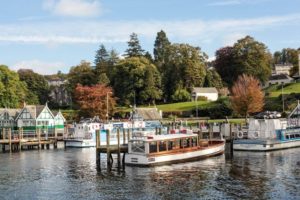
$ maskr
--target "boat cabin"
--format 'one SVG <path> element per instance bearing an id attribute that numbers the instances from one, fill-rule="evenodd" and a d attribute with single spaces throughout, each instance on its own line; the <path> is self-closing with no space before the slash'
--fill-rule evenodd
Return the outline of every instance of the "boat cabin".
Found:
<path id="1" fill-rule="evenodd" d="M 185 150 L 189 150 L 194 148 L 198 148 L 198 135 L 196 134 L 172 134 L 168 135 L 151 135 L 133 138 L 129 143 L 129 147 L 128 149 L 129 153 L 138 154 L 145 154 L 149 155 L 162 154 L 168 153 Z"/>

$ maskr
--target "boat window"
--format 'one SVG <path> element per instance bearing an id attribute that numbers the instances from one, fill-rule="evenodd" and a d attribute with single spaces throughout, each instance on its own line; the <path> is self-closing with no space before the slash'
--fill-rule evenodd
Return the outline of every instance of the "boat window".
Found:
<path id="1" fill-rule="evenodd" d="M 180 148 L 185 148 L 189 147 L 189 142 L 190 138 L 183 138 L 185 139 L 181 139 L 181 143 Z"/>
<path id="2" fill-rule="evenodd" d="M 164 151 L 166 151 L 167 150 L 166 145 L 166 141 L 159 141 L 159 152 Z"/>
<path id="3" fill-rule="evenodd" d="M 140 153 L 144 153 L 145 151 L 145 145 L 143 141 L 134 141 L 132 142 L 132 146 L 131 148 L 132 152 Z"/>
<path id="4" fill-rule="evenodd" d="M 149 145 L 149 153 L 156 153 L 157 151 L 157 142 L 150 142 Z"/>
<path id="5" fill-rule="evenodd" d="M 193 137 L 192 140 L 192 147 L 198 146 L 197 145 L 197 137 Z"/>
<path id="6" fill-rule="evenodd" d="M 293 135 L 292 133 L 290 136 L 291 139 L 294 139 L 295 137 L 294 133 Z"/>
<path id="7" fill-rule="evenodd" d="M 286 135 L 286 139 L 289 139 L 289 135 Z"/>
<path id="8" fill-rule="evenodd" d="M 168 149 L 169 151 L 175 148 L 176 142 L 172 140 L 170 141 L 168 141 Z"/>

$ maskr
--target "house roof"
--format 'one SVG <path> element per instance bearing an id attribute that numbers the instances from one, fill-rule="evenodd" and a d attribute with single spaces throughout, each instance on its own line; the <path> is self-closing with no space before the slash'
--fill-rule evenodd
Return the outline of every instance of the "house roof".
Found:
<path id="1" fill-rule="evenodd" d="M 270 81 L 273 80 L 285 80 L 286 79 L 291 80 L 292 78 L 285 74 L 280 74 L 276 75 L 272 75 L 269 79 Z"/>
<path id="2" fill-rule="evenodd" d="M 0 114 L 4 114 L 2 113 L 7 112 L 8 113 L 10 117 L 16 118 L 21 111 L 21 109 L 15 109 L 1 108 L 0 110 Z"/>
<path id="3" fill-rule="evenodd" d="M 144 119 L 142 120 L 155 120 L 162 119 L 162 117 L 157 109 L 158 108 L 136 108 L 135 110 L 138 115 Z"/>
<path id="4" fill-rule="evenodd" d="M 193 92 L 196 93 L 218 93 L 217 89 L 214 87 L 195 87 L 194 89 L 193 87 Z"/>

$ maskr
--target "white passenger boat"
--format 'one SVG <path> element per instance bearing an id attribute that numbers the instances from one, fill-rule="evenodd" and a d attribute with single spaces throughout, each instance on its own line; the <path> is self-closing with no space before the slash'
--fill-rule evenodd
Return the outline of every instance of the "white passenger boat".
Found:
<path id="1" fill-rule="evenodd" d="M 176 163 L 184 162 L 188 161 L 197 160 L 203 158 L 220 154 L 223 154 L 225 146 L 225 142 L 223 139 L 205 140 L 202 139 L 200 140 L 197 134 L 169 134 L 165 135 L 143 134 L 143 132 L 138 132 L 133 135 L 133 138 L 129 141 L 128 146 L 128 154 L 125 158 L 125 163 L 128 165 L 149 166 Z"/>
<path id="2" fill-rule="evenodd" d="M 250 119 L 249 123 L 249 127 L 246 136 L 240 132 L 238 134 L 238 139 L 233 141 L 233 150 L 256 151 L 266 151 L 283 149 L 296 147 L 300 147 L 300 118 L 299 120 L 300 112 L 300 108 L 299 104 L 290 115 L 287 119 Z"/>
<path id="3" fill-rule="evenodd" d="M 97 129 L 98 130 L 101 128 L 102 124 L 101 124 L 99 119 L 98 118 L 94 118 L 92 119 L 87 119 L 81 120 L 78 124 L 74 124 L 74 133 L 69 137 L 64 139 L 66 148 L 67 147 L 76 147 L 80 148 L 91 147 L 95 147 L 96 145 L 96 139 L 95 134 Z"/>

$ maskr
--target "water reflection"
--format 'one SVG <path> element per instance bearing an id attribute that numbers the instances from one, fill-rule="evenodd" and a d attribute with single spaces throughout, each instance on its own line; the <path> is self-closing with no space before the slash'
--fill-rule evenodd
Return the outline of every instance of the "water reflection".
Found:
<path id="1" fill-rule="evenodd" d="M 300 149 L 293 149 L 263 153 L 235 152 L 233 157 L 223 155 L 193 162 L 148 168 L 126 167 L 125 173 L 120 173 L 116 170 L 109 172 L 105 170 L 97 172 L 95 162 L 95 149 L 60 149 L 54 150 L 28 151 L 11 154 L 0 154 L 0 199 L 300 199 L 300 159 L 299 155 Z M 103 154 L 101 163 L 105 166 L 106 158 Z"/>

